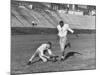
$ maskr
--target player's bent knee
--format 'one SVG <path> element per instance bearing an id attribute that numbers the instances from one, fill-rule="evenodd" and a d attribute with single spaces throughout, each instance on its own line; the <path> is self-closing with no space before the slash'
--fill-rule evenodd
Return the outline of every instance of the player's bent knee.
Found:
<path id="1" fill-rule="evenodd" d="M 43 62 L 47 62 L 47 59 L 44 57 L 39 57 L 41 58 Z"/>
<path id="2" fill-rule="evenodd" d="M 43 62 L 47 62 L 47 59 L 43 59 Z"/>

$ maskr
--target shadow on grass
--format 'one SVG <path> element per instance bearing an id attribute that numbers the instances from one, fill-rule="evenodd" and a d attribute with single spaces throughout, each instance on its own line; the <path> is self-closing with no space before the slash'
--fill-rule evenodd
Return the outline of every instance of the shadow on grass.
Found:
<path id="1" fill-rule="evenodd" d="M 76 54 L 82 55 L 82 54 L 78 52 L 72 52 L 74 51 L 70 52 L 67 52 L 69 53 L 65 54 L 65 59 L 63 60 L 66 60 L 70 57 L 75 55 Z"/>

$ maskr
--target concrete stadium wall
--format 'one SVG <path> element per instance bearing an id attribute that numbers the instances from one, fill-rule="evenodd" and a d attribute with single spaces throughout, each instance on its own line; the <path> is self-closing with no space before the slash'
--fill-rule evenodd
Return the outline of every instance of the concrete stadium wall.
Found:
<path id="1" fill-rule="evenodd" d="M 19 35 L 32 34 L 57 34 L 57 29 L 55 28 L 39 28 L 25 27 L 12 27 L 11 30 L 11 34 L 14 35 Z M 96 30 L 84 29 L 72 29 L 74 30 L 74 34 L 89 34 L 96 33 Z M 70 34 L 70 32 L 67 33 Z"/>

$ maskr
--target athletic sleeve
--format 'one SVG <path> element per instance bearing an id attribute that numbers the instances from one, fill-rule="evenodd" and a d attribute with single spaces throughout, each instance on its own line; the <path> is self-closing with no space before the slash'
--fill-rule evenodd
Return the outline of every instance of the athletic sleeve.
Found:
<path id="1" fill-rule="evenodd" d="M 74 29 L 73 31 L 69 26 L 69 24 L 67 28 L 68 28 L 68 32 L 69 31 L 72 33 L 74 33 Z"/>

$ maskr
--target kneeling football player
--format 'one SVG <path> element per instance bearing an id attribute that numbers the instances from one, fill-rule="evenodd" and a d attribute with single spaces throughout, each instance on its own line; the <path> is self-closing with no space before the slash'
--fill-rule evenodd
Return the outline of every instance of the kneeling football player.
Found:
<path id="1" fill-rule="evenodd" d="M 46 42 L 48 43 L 41 44 L 37 49 L 30 59 L 29 60 L 28 65 L 32 63 L 32 61 L 36 56 L 40 57 L 40 59 L 44 62 L 48 62 L 46 61 L 50 59 L 50 57 L 54 56 L 51 50 L 52 44 L 51 42 Z M 45 55 L 45 51 L 47 51 L 49 55 L 47 55 L 49 56 Z"/>

